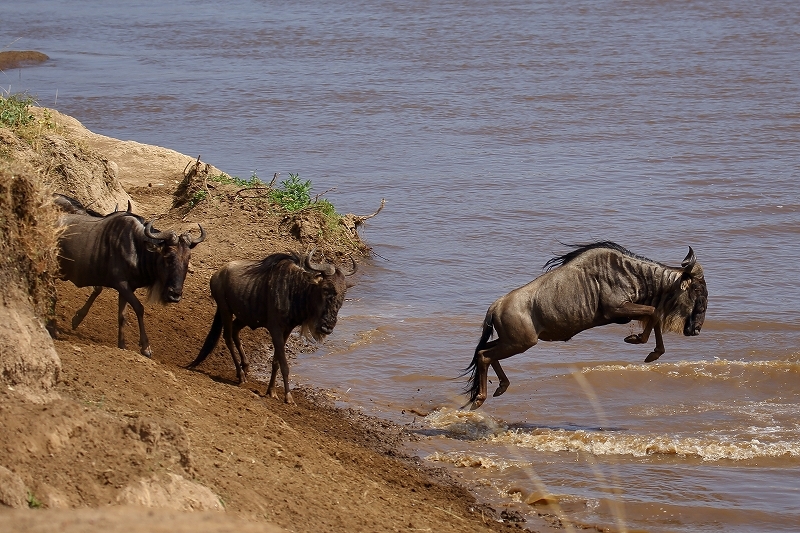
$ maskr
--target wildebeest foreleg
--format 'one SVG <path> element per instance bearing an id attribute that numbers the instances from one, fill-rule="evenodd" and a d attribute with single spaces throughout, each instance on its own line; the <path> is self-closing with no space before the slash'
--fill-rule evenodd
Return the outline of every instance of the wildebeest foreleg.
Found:
<path id="1" fill-rule="evenodd" d="M 140 353 L 146 357 L 151 358 L 152 354 L 148 337 L 145 330 L 144 321 L 144 307 L 131 290 L 126 287 L 122 287 L 117 289 L 119 293 L 118 318 L 118 348 L 125 349 L 124 327 L 125 323 L 124 313 L 126 304 L 130 304 L 136 315 L 139 328 L 139 335 Z"/>
<path id="2" fill-rule="evenodd" d="M 273 398 L 278 398 L 275 386 L 278 368 L 280 369 L 283 378 L 284 390 L 284 402 L 290 404 L 295 404 L 289 388 L 289 367 L 285 352 L 285 345 L 292 330 L 284 332 L 279 330 L 274 332 L 270 330 L 273 342 L 274 350 L 271 375 L 269 384 L 267 388 L 266 394 Z"/>
<path id="3" fill-rule="evenodd" d="M 633 344 L 645 344 L 648 342 L 651 331 L 654 331 L 656 340 L 656 348 L 646 357 L 645 362 L 651 362 L 657 360 L 665 351 L 660 322 L 653 320 L 651 315 L 650 319 L 645 321 L 645 326 L 641 334 L 632 334 L 624 338 L 625 342 Z M 641 307 L 650 307 L 648 306 L 638 306 Z"/>
<path id="4" fill-rule="evenodd" d="M 81 309 L 77 311 L 72 320 L 72 329 L 76 329 L 80 324 L 87 314 L 89 310 L 93 304 L 98 295 L 102 292 L 103 288 L 102 286 L 95 286 L 92 293 L 87 300 L 87 301 Z"/>
<path id="5" fill-rule="evenodd" d="M 655 312 L 655 308 L 652 306 L 627 302 L 618 306 L 610 308 L 608 312 L 608 317 L 614 319 L 645 320 L 653 316 Z"/>
<path id="6" fill-rule="evenodd" d="M 656 340 L 656 346 L 653 352 L 652 352 L 646 357 L 645 362 L 651 362 L 656 360 L 665 352 L 665 348 L 663 342 L 662 333 L 660 323 L 656 323 L 654 327 L 655 336 Z"/>
<path id="7" fill-rule="evenodd" d="M 636 334 L 632 334 L 624 338 L 625 343 L 638 344 L 644 344 L 648 342 L 649 336 L 653 328 L 653 322 L 648 321 L 643 329 L 642 333 Z"/>

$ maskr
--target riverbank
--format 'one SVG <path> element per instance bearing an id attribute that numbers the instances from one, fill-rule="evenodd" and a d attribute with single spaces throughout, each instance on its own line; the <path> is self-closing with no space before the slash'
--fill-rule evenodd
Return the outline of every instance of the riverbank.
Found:
<path id="1" fill-rule="evenodd" d="M 58 151 L 46 149 L 67 141 L 77 163 L 94 156 L 118 180 L 123 190 L 110 195 L 131 200 L 135 212 L 147 218 L 158 216 L 158 227 L 184 231 L 202 224 L 209 236 L 194 252 L 181 303 L 164 306 L 146 305 L 145 318 L 153 350 L 152 361 L 134 351 L 116 349 L 116 293 L 104 291 L 78 330 L 68 328 L 72 316 L 92 291 L 56 281 L 58 340 L 53 343 L 61 363 L 60 375 L 49 402 L 31 403 L 8 389 L 0 397 L 3 431 L 0 437 L 0 464 L 11 473 L 9 478 L 24 485 L 26 510 L 3 511 L 2 521 L 13 530 L 52 531 L 70 526 L 83 531 L 130 530 L 133 515 L 166 525 L 178 521 L 215 532 L 243 522 L 297 531 L 508 531 L 521 525 L 501 520 L 499 513 L 478 502 L 443 471 L 427 467 L 418 459 L 403 455 L 401 445 L 409 436 L 402 427 L 330 406 L 323 391 L 297 390 L 294 407 L 264 397 L 265 384 L 254 380 L 237 387 L 233 366 L 223 345 L 195 372 L 182 368 L 195 357 L 211 322 L 214 306 L 207 289 L 210 275 L 228 260 L 314 246 L 314 216 L 288 217 L 212 183 L 207 200 L 190 209 L 174 207 L 177 189 L 195 158 L 161 148 L 96 135 L 58 111 L 37 109 L 37 117 L 47 122 L 40 145 L 33 144 L 40 176 L 65 163 L 46 160 Z M 328 243 L 330 256 L 338 259 L 353 249 L 368 250 L 347 227 Z M 254 360 L 266 362 L 271 353 L 264 331 L 242 333 L 244 344 Z M 132 314 L 126 331 L 130 346 L 135 350 L 137 334 Z M 297 339 L 291 346 L 296 354 L 308 348 Z M 16 153 L 5 131 L 6 152 Z M 218 518 L 221 510 L 232 522 Z"/>

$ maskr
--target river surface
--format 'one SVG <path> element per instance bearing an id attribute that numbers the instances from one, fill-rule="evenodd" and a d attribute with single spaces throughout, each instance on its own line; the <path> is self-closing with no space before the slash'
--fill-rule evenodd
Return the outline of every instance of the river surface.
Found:
<path id="1" fill-rule="evenodd" d="M 457 474 L 485 500 L 530 514 L 544 509 L 525 503 L 536 492 L 552 494 L 567 524 L 599 524 L 615 530 L 761 532 L 800 531 L 800 5 L 793 0 L 471 1 L 171 1 L 96 2 L 29 0 L 5 3 L 0 12 L 0 49 L 41 50 L 52 58 L 44 65 L 0 73 L 3 91 L 27 91 L 100 134 L 168 147 L 203 159 L 238 177 L 300 174 L 344 212 L 370 214 L 385 196 L 387 207 L 361 231 L 376 253 L 351 290 L 335 332 L 317 353 L 300 356 L 292 368 L 299 382 L 336 390 L 341 403 L 406 424 L 419 436 L 411 451 Z M 568 250 L 559 243 L 583 243 L 609 239 L 653 260 L 678 266 L 691 245 L 704 269 L 710 295 L 706 324 L 698 337 L 665 335 L 667 353 L 653 364 L 642 363 L 651 347 L 622 343 L 634 326 L 616 325 L 583 332 L 567 343 L 543 343 L 503 363 L 512 386 L 476 411 L 462 410 L 463 370 L 471 360 L 486 309 L 496 298 L 540 275 L 545 261 Z"/>

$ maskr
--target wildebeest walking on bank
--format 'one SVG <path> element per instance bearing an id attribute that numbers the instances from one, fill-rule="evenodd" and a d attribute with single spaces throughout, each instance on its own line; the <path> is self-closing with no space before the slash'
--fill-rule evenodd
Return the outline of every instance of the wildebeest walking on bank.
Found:
<path id="1" fill-rule="evenodd" d="M 466 390 L 473 409 L 480 407 L 487 398 L 488 367 L 492 366 L 500 381 L 494 396 L 502 395 L 509 386 L 509 381 L 498 361 L 528 350 L 539 341 L 567 341 L 579 332 L 595 327 L 613 323 L 625 324 L 633 320 L 641 321 L 643 333 L 630 335 L 624 339 L 627 343 L 642 344 L 647 343 L 651 331 L 655 331 L 656 345 L 644 362 L 654 361 L 665 352 L 661 331 L 674 331 L 689 336 L 698 335 L 704 322 L 708 293 L 702 270 L 691 247 L 680 267 L 670 267 L 637 255 L 615 243 L 605 241 L 575 247 L 571 252 L 548 261 L 545 266 L 547 272 L 526 285 L 499 298 L 488 309 L 483 326 L 483 332 L 470 365 L 464 373 L 472 373 Z M 494 330 L 498 339 L 489 341 Z"/>
<path id="2" fill-rule="evenodd" d="M 210 330 L 198 356 L 187 368 L 193 368 L 200 364 L 214 349 L 222 333 L 233 360 L 240 385 L 246 381 L 249 364 L 240 342 L 239 333 L 244 326 L 254 329 L 265 327 L 270 334 L 274 348 L 271 377 L 266 392 L 270 397 L 277 398 L 275 383 L 279 366 L 283 377 L 285 403 L 293 403 L 289 387 L 289 368 L 285 353 L 285 344 L 292 330 L 301 325 L 301 333 L 319 341 L 332 332 L 336 324 L 339 310 L 343 303 L 347 287 L 345 277 L 353 274 L 357 268 L 353 260 L 353 271 L 345 272 L 331 264 L 313 262 L 313 250 L 303 258 L 296 254 L 276 253 L 260 261 L 246 260 L 234 261 L 224 266 L 213 275 L 210 282 L 211 294 L 218 306 Z M 234 352 L 234 343 L 239 356 Z"/>
<path id="3" fill-rule="evenodd" d="M 179 236 L 173 231 L 158 231 L 153 229 L 152 221 L 146 222 L 143 218 L 128 211 L 117 211 L 105 216 L 89 213 L 78 212 L 66 213 L 59 218 L 59 226 L 63 228 L 58 239 L 59 278 L 70 281 L 79 287 L 94 286 L 94 291 L 82 308 L 77 312 L 72 322 L 73 329 L 79 325 L 103 287 L 113 288 L 119 292 L 118 311 L 118 347 L 125 349 L 124 326 L 124 312 L 126 305 L 130 304 L 138 319 L 140 352 L 149 358 L 152 354 L 144 323 L 144 308 L 133 292 L 139 288 L 148 288 L 151 299 L 164 303 L 172 303 L 180 301 L 191 255 L 191 249 L 204 240 L 206 235 L 201 225 L 199 238 L 194 238 L 187 232 Z"/>

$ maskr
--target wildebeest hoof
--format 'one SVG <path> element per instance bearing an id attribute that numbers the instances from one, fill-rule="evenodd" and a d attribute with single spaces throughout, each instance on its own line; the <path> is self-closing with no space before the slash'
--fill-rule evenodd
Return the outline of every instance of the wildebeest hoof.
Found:
<path id="1" fill-rule="evenodd" d="M 624 338 L 625 343 L 637 344 L 641 344 L 642 342 L 641 334 L 633 334 Z"/>
<path id="2" fill-rule="evenodd" d="M 284 401 L 287 404 L 296 405 L 296 404 L 292 397 L 291 393 L 287 393 L 285 396 Z"/>
<path id="3" fill-rule="evenodd" d="M 141 351 L 141 354 L 148 358 L 152 358 L 152 352 L 149 346 L 145 348 L 144 347 Z"/>
<path id="4" fill-rule="evenodd" d="M 477 398 L 472 403 L 470 410 L 475 410 L 477 409 L 484 403 L 485 399 Z"/>
<path id="5" fill-rule="evenodd" d="M 648 363 L 656 360 L 663 354 L 653 351 L 646 357 L 645 362 Z"/>
<path id="6" fill-rule="evenodd" d="M 508 384 L 500 384 L 493 394 L 494 398 L 495 397 L 502 395 L 508 388 Z"/>

